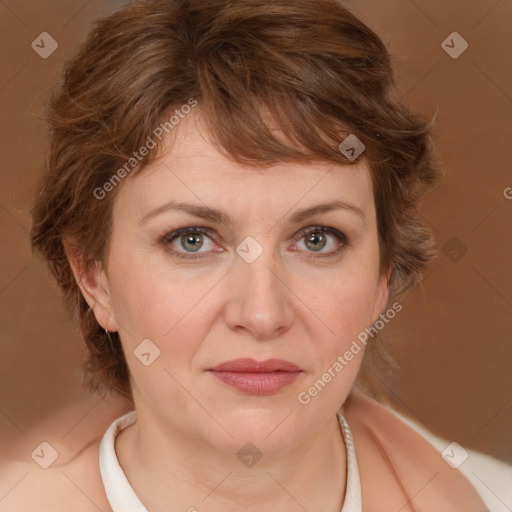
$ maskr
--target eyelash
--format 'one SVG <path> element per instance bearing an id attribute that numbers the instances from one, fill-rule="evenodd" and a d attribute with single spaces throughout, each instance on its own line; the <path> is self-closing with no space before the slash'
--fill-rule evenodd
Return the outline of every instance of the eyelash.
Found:
<path id="1" fill-rule="evenodd" d="M 328 253 L 320 253 L 316 255 L 313 253 L 306 258 L 332 258 L 345 250 L 350 246 L 350 242 L 345 234 L 333 228 L 322 226 L 311 226 L 300 231 L 293 239 L 295 243 L 310 234 L 319 232 L 331 234 L 337 237 L 341 242 L 340 246 L 336 249 Z M 191 233 L 195 234 L 197 233 L 206 235 L 211 238 L 213 232 L 211 229 L 202 227 L 188 227 L 173 231 L 164 236 L 161 240 L 161 244 L 166 247 L 173 241 L 179 237 Z M 174 250 L 170 251 L 179 258 L 191 260 L 199 259 L 205 257 L 205 253 L 194 255 Z"/>

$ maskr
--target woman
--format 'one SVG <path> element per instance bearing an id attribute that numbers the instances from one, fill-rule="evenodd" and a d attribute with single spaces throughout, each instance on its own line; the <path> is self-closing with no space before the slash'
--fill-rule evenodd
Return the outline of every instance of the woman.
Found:
<path id="1" fill-rule="evenodd" d="M 33 209 L 32 244 L 48 261 L 70 305 L 76 307 L 89 351 L 85 377 L 90 391 L 118 394 L 133 401 L 133 411 L 115 421 L 86 457 L 95 507 L 119 511 L 216 511 L 276 509 L 280 511 L 482 511 L 487 507 L 471 483 L 413 428 L 354 386 L 362 364 L 376 348 L 374 337 L 380 323 L 401 310 L 400 300 L 420 281 L 421 271 L 433 256 L 433 242 L 417 211 L 418 199 L 440 178 L 429 140 L 430 124 L 400 105 L 393 96 L 394 78 L 389 55 L 378 36 L 334 0 L 201 0 L 179 1 L 136 1 L 98 22 L 77 55 L 66 65 L 63 83 L 55 89 L 50 105 L 51 145 L 45 173 Z"/>

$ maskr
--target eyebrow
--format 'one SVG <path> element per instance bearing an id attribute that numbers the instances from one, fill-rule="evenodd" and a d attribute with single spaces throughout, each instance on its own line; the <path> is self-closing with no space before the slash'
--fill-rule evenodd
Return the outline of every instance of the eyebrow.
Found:
<path id="1" fill-rule="evenodd" d="M 232 225 L 233 221 L 227 212 L 205 206 L 182 202 L 177 202 L 172 200 L 167 203 L 148 212 L 141 218 L 140 223 L 144 223 L 150 219 L 163 213 L 173 210 L 182 211 L 196 217 L 214 222 L 219 224 Z M 289 222 L 293 224 L 299 223 L 312 216 L 340 209 L 352 212 L 358 215 L 366 226 L 366 217 L 363 211 L 357 206 L 338 200 L 335 200 L 330 202 L 317 205 L 295 211 L 290 217 Z"/>

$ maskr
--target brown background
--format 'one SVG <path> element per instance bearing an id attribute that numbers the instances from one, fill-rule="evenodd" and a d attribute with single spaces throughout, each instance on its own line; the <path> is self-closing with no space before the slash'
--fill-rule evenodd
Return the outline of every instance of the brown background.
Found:
<path id="1" fill-rule="evenodd" d="M 511 257 L 512 251 L 511 222 L 512 200 L 507 200 L 503 192 L 512 185 L 512 82 L 511 55 L 512 0 L 386 0 L 355 0 L 347 4 L 379 33 L 395 54 L 404 101 L 431 116 L 437 115 L 436 146 L 448 172 L 443 184 L 431 194 L 422 211 L 435 230 L 440 254 L 424 282 L 404 303 L 404 309 L 386 329 L 386 339 L 402 370 L 394 379 L 379 378 L 380 386 L 404 412 L 412 415 L 438 434 L 512 463 L 512 346 L 510 342 L 512 293 Z M 0 103 L 1 107 L 0 210 L 0 323 L 1 329 L 0 384 L 0 460 L 29 459 L 31 451 L 44 439 L 57 449 L 62 461 L 70 458 L 93 438 L 100 436 L 111 422 L 126 410 L 122 403 L 87 395 L 81 387 L 80 361 L 84 347 L 75 323 L 64 313 L 58 289 L 49 279 L 45 264 L 31 256 L 28 241 L 30 219 L 27 215 L 39 166 L 45 150 L 44 125 L 36 118 L 63 59 L 67 57 L 92 20 L 113 10 L 114 2 L 74 0 L 5 0 L 0 3 Z M 60 48 L 46 60 L 32 51 L 31 42 L 45 30 L 57 40 Z M 455 30 L 469 43 L 469 49 L 456 60 L 442 49 L 442 42 Z M 11 474 L 0 486 L 0 500 L 15 482 Z"/>

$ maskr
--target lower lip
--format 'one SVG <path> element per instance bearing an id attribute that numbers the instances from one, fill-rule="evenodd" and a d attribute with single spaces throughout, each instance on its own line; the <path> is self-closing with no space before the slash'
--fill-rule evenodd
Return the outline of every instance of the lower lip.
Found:
<path id="1" fill-rule="evenodd" d="M 299 376 L 302 372 L 301 371 L 291 372 L 278 371 L 265 373 L 263 372 L 244 372 L 212 371 L 211 373 L 220 380 L 238 390 L 248 394 L 259 395 L 270 394 L 276 392 L 293 383 Z"/>

